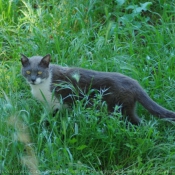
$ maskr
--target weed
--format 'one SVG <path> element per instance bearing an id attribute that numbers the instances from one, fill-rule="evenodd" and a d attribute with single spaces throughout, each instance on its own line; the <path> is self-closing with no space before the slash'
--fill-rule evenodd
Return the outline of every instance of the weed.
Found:
<path id="1" fill-rule="evenodd" d="M 138 80 L 148 93 L 154 100 L 168 109 L 175 110 L 174 99 L 174 71 L 175 53 L 174 49 L 175 43 L 174 16 L 175 5 L 173 0 L 151 2 L 134 0 L 131 2 L 123 0 L 74 0 L 52 0 L 46 1 L 42 0 L 12 1 L 0 0 L 0 109 L 1 113 L 0 120 L 0 137 L 1 141 L 0 166 L 1 174 L 18 173 L 31 174 L 34 170 L 43 174 L 75 174 L 79 175 L 88 174 L 100 175 L 107 174 L 173 174 L 175 170 L 174 123 L 170 123 L 153 118 L 139 105 L 139 113 L 144 122 L 139 126 L 133 126 L 121 116 L 119 107 L 112 113 L 108 113 L 106 103 L 101 101 L 102 92 L 98 92 L 92 101 L 88 101 L 88 96 L 93 90 L 86 94 L 82 92 L 83 98 L 76 101 L 71 108 L 60 110 L 54 118 L 48 110 L 31 96 L 29 87 L 21 76 L 19 59 L 21 53 L 29 56 L 51 54 L 53 63 L 65 66 L 75 66 L 102 71 L 120 72 Z M 21 126 L 25 126 L 22 131 L 21 136 L 19 132 Z M 50 125 L 44 125 L 46 119 Z"/>

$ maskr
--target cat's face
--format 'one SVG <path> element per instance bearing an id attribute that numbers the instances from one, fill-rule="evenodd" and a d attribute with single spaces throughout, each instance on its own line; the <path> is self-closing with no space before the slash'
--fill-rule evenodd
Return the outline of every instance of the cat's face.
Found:
<path id="1" fill-rule="evenodd" d="M 29 84 L 36 85 L 43 83 L 49 76 L 49 69 L 50 55 L 47 55 L 43 57 L 39 56 L 34 56 L 30 58 L 28 58 L 24 55 L 23 54 L 21 59 L 22 67 L 22 74 L 28 82 Z"/>

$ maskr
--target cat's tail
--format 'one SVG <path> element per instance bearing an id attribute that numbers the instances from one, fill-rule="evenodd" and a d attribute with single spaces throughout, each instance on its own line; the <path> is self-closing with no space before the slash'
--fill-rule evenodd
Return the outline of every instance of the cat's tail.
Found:
<path id="1" fill-rule="evenodd" d="M 151 99 L 145 91 L 140 87 L 138 91 L 135 93 L 137 94 L 136 97 L 137 101 L 142 104 L 143 108 L 144 107 L 153 115 L 163 119 L 167 119 L 170 120 L 175 121 L 175 112 L 173 112 L 161 106 Z"/>

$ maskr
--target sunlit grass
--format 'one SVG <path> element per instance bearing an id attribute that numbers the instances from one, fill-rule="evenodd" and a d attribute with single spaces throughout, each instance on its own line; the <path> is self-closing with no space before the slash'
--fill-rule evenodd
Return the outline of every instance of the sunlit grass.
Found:
<path id="1" fill-rule="evenodd" d="M 161 121 L 153 117 L 139 105 L 138 112 L 144 123 L 139 126 L 134 126 L 126 121 L 117 110 L 109 114 L 105 103 L 101 102 L 99 92 L 93 101 L 94 105 L 90 107 L 86 106 L 88 94 L 84 94 L 84 99 L 76 102 L 71 108 L 60 111 L 55 117 L 43 106 L 31 96 L 29 86 L 22 77 L 20 71 L 20 54 L 22 53 L 28 56 L 51 54 L 53 63 L 65 66 L 75 66 L 102 71 L 120 72 L 137 80 L 145 89 L 155 101 L 167 108 L 175 111 L 174 81 L 175 43 L 174 17 L 175 5 L 173 1 L 163 1 L 148 2 L 135 0 L 131 2 L 106 0 L 82 1 L 53 0 L 47 1 L 10 1 L 0 0 L 0 109 L 1 113 L 0 120 L 1 145 L 0 162 L 0 169 L 3 175 L 10 171 L 19 173 L 23 171 L 30 175 L 34 171 L 43 174 L 101 174 L 172 174 L 175 170 L 174 123 Z"/>

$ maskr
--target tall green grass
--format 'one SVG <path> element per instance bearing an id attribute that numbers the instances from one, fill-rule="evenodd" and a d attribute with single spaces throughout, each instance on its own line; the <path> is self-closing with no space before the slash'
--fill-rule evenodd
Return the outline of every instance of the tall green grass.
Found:
<path id="1" fill-rule="evenodd" d="M 120 72 L 137 80 L 155 101 L 167 108 L 175 111 L 174 72 L 175 53 L 174 49 L 175 43 L 174 17 L 175 3 L 171 0 L 150 2 L 134 0 L 131 2 L 127 1 L 97 0 L 63 0 L 58 1 L 54 0 L 45 1 L 41 0 L 34 1 L 30 0 L 12 1 L 0 0 L 0 112 L 0 145 L 1 149 L 0 158 L 0 171 L 3 175 L 11 173 L 22 174 L 75 174 L 79 175 L 90 174 L 98 175 L 109 174 L 174 174 L 175 167 L 174 123 L 159 120 L 153 117 L 139 105 L 138 113 L 144 122 L 139 126 L 134 126 L 126 121 L 116 109 L 113 113 L 109 114 L 105 103 L 101 101 L 100 91 L 93 100 L 93 106 L 86 107 L 88 93 L 83 99 L 76 102 L 72 108 L 59 111 L 55 117 L 41 104 L 34 99 L 31 95 L 29 87 L 21 75 L 20 52 L 28 56 L 51 54 L 53 63 L 65 66 L 75 66 L 102 71 Z"/>

